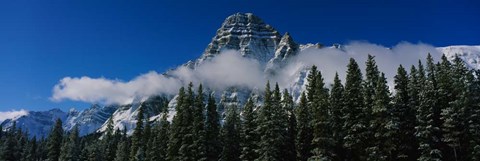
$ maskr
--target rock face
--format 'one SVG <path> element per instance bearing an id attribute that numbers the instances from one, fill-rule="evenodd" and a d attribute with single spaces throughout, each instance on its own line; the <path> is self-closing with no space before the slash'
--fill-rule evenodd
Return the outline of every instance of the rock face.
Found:
<path id="1" fill-rule="evenodd" d="M 225 20 L 220 29 L 218 29 L 216 34 L 208 46 L 199 60 L 202 61 L 211 58 L 225 50 L 237 50 L 245 57 L 255 59 L 262 63 L 266 63 L 274 56 L 275 50 L 281 39 L 281 35 L 272 27 L 264 22 L 258 17 L 250 13 L 237 13 L 230 16 Z"/>

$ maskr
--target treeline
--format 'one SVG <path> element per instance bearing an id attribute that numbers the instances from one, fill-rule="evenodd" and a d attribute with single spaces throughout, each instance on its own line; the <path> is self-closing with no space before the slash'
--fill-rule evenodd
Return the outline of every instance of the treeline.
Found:
<path id="1" fill-rule="evenodd" d="M 27 133 L 13 127 L 8 131 L 0 133 L 2 144 L 1 159 L 11 161 L 34 161 L 41 160 L 58 161 L 192 161 L 304 161 L 308 160 L 343 161 L 409 161 L 413 160 L 426 161 L 470 161 L 480 160 L 480 71 L 469 70 L 461 59 L 457 58 L 451 63 L 445 56 L 437 63 L 428 55 L 425 68 L 421 61 L 408 72 L 403 66 L 399 66 L 394 81 L 394 93 L 390 91 L 384 74 L 379 71 L 373 56 L 368 57 L 364 76 L 355 59 L 350 59 L 344 84 L 336 73 L 332 86 L 327 88 L 321 72 L 313 65 L 307 79 L 307 87 L 296 104 L 287 90 L 281 92 L 277 83 L 272 87 L 267 83 L 261 107 L 251 97 L 241 108 L 236 101 L 225 105 L 225 116 L 220 116 L 217 109 L 219 105 L 211 94 L 205 94 L 200 84 L 196 91 L 191 83 L 185 88 L 180 88 L 175 108 L 176 113 L 171 122 L 167 121 L 168 115 L 166 107 L 161 119 L 155 122 L 148 121 L 144 115 L 143 108 L 139 109 L 136 126 L 131 137 L 127 136 L 126 131 L 114 130 L 112 119 L 109 119 L 105 133 L 79 137 L 77 128 L 67 133 L 63 130 L 59 119 L 47 139 L 26 138 Z"/>

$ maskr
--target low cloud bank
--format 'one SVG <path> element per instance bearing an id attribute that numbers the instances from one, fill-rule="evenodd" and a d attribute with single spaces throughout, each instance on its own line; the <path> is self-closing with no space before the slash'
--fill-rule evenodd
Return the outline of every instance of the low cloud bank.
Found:
<path id="1" fill-rule="evenodd" d="M 5 120 L 14 118 L 23 116 L 28 114 L 28 111 L 27 111 L 23 109 L 19 110 L 15 110 L 0 112 L 0 122 L 3 122 Z"/>
<path id="2" fill-rule="evenodd" d="M 281 70 L 272 78 L 265 78 L 264 69 L 257 61 L 244 58 L 237 51 L 225 51 L 212 59 L 200 65 L 193 70 L 186 67 L 180 67 L 168 73 L 168 77 L 153 71 L 141 75 L 129 81 L 114 80 L 105 78 L 77 77 L 66 77 L 60 80 L 58 84 L 54 86 L 51 100 L 56 101 L 68 100 L 81 101 L 95 103 L 118 104 L 129 103 L 136 98 L 142 98 L 157 94 L 176 94 L 179 88 L 189 82 L 197 84 L 202 83 L 207 87 L 217 90 L 222 90 L 230 86 L 239 86 L 251 88 L 263 88 L 267 79 L 278 82 L 282 87 L 288 87 L 294 78 L 291 78 L 301 70 L 312 65 L 317 65 L 327 83 L 332 83 L 335 72 L 339 73 L 341 79 L 344 80 L 346 68 L 349 58 L 353 58 L 357 60 L 364 74 L 365 62 L 369 53 L 374 56 L 380 71 L 385 73 L 390 84 L 394 75 L 396 74 L 397 67 L 402 64 L 408 71 L 411 65 L 416 65 L 419 59 L 424 60 L 429 52 L 431 53 L 435 60 L 439 60 L 441 53 L 433 46 L 426 44 L 413 44 L 406 42 L 402 42 L 391 48 L 375 44 L 364 42 L 353 42 L 344 46 L 340 49 L 332 48 L 312 49 L 306 49 L 290 60 L 291 62 Z"/>

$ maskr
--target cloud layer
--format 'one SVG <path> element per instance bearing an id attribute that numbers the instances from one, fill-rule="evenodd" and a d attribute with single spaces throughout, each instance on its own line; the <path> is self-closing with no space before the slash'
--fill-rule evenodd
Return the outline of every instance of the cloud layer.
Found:
<path id="1" fill-rule="evenodd" d="M 5 120 L 14 118 L 26 115 L 28 114 L 28 111 L 27 111 L 23 109 L 19 110 L 15 110 L 0 112 L 0 122 L 3 122 Z"/>
<path id="2" fill-rule="evenodd" d="M 419 59 L 425 60 L 427 53 L 431 53 L 435 60 L 439 60 L 440 54 L 436 48 L 430 45 L 424 44 L 412 44 L 407 42 L 403 42 L 391 48 L 388 48 L 380 45 L 364 42 L 353 42 L 344 46 L 340 49 L 330 48 L 315 49 L 315 48 L 306 49 L 290 60 L 291 62 L 277 73 L 276 77 L 270 78 L 265 78 L 264 71 L 264 67 L 254 60 L 243 58 L 237 51 L 227 51 L 220 54 L 209 61 L 201 64 L 193 70 L 186 67 L 181 67 L 169 72 L 166 76 L 153 71 L 141 75 L 129 81 L 113 80 L 104 78 L 78 77 L 66 77 L 60 80 L 58 84 L 54 86 L 51 99 L 55 101 L 70 100 L 81 101 L 93 103 L 120 104 L 129 103 L 136 98 L 142 98 L 156 94 L 175 94 L 179 88 L 189 82 L 197 84 L 202 83 L 206 86 L 215 90 L 222 90 L 230 86 L 239 86 L 251 88 L 258 87 L 262 89 L 267 79 L 278 82 L 282 87 L 290 87 L 295 75 L 301 70 L 312 65 L 317 65 L 322 72 L 327 83 L 332 82 L 335 71 L 339 73 L 342 80 L 344 80 L 346 68 L 349 58 L 355 58 L 364 72 L 365 62 L 368 54 L 374 55 L 380 70 L 385 73 L 390 84 L 398 66 L 401 64 L 408 69 L 414 64 L 416 65 Z"/>

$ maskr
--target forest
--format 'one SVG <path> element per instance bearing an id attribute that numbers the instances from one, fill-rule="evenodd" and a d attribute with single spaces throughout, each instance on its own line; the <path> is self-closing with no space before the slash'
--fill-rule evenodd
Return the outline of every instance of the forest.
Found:
<path id="1" fill-rule="evenodd" d="M 351 58 L 347 66 L 346 77 L 343 84 L 337 73 L 332 84 L 327 85 L 320 71 L 316 66 L 312 66 L 307 78 L 308 84 L 298 101 L 294 101 L 288 90 L 281 90 L 278 85 L 266 84 L 260 103 L 251 97 L 247 102 L 224 105 L 226 112 L 220 113 L 218 109 L 219 105 L 211 94 L 204 92 L 201 83 L 195 87 L 192 83 L 179 89 L 173 120 L 168 120 L 168 107 L 164 108 L 162 117 L 156 121 L 147 121 L 143 107 L 139 109 L 136 126 L 130 136 L 126 130 L 114 129 L 112 118 L 108 120 L 106 132 L 80 136 L 77 128 L 64 132 L 61 119 L 57 120 L 47 138 L 29 138 L 28 133 L 15 125 L 11 128 L 0 132 L 0 160 L 5 161 L 215 161 L 391 161 L 471 161 L 480 160 L 480 71 L 469 69 L 459 57 L 450 62 L 444 55 L 437 63 L 429 53 L 424 65 L 422 60 L 407 69 L 400 65 L 393 79 L 393 87 L 389 87 L 385 75 L 378 67 L 373 56 L 368 57 L 364 74 L 355 60 Z"/>

